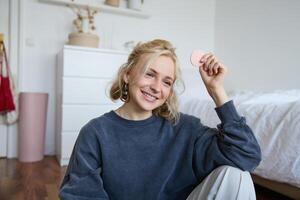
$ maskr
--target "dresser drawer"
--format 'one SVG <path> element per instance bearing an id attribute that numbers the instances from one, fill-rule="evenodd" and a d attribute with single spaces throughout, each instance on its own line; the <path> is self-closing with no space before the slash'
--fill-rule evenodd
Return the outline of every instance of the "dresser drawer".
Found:
<path id="1" fill-rule="evenodd" d="M 92 119 L 100 116 L 107 112 L 111 111 L 111 110 L 115 109 L 121 105 L 121 103 L 115 103 L 117 104 L 101 105 L 63 105 L 62 108 L 62 119 L 61 130 L 62 132 L 67 131 L 78 131 L 88 122 Z"/>
<path id="2" fill-rule="evenodd" d="M 95 51 L 81 51 L 74 49 L 65 49 L 64 51 L 63 72 L 63 76 L 89 77 L 110 78 L 115 76 L 119 68 L 122 64 L 126 62 L 128 54 L 117 53 L 113 54 L 105 52 Z"/>
<path id="3" fill-rule="evenodd" d="M 64 77 L 63 80 L 63 104 L 113 104 L 112 100 L 110 100 L 109 95 L 109 91 L 110 87 L 109 87 L 112 81 L 112 79 L 108 79 L 86 78 L 80 78 L 68 77 Z"/>

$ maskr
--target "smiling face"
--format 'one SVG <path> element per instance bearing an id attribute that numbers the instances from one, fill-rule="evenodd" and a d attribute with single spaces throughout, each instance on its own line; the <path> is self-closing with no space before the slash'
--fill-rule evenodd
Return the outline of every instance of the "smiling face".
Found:
<path id="1" fill-rule="evenodd" d="M 125 81 L 128 82 L 129 80 L 129 89 L 130 101 L 126 103 L 132 108 L 132 109 L 140 114 L 144 113 L 146 115 L 152 114 L 152 111 L 165 103 L 169 96 L 172 91 L 174 80 L 175 82 L 175 65 L 173 61 L 170 57 L 164 56 L 159 56 L 155 61 L 150 64 L 145 73 L 141 69 L 140 71 L 141 65 L 134 68 L 129 74 L 125 76 Z M 136 64 L 138 65 L 145 62 L 143 62 Z M 133 77 L 134 81 L 130 81 Z"/>

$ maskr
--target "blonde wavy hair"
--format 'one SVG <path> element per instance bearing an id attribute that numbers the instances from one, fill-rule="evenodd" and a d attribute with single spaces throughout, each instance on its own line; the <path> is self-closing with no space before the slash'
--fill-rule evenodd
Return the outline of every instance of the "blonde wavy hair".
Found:
<path id="1" fill-rule="evenodd" d="M 141 43 L 143 42 L 138 43 L 134 48 L 130 54 L 126 63 L 121 66 L 115 79 L 112 83 L 109 93 L 110 97 L 113 101 L 120 99 L 125 102 L 128 102 L 130 99 L 130 94 L 124 94 L 123 88 L 125 84 L 124 75 L 134 69 L 138 66 L 142 66 L 142 69 L 138 69 L 144 74 L 152 63 L 160 56 L 164 56 L 168 57 L 172 59 L 175 65 L 175 72 L 174 83 L 172 86 L 169 96 L 164 104 L 160 106 L 152 111 L 154 115 L 160 116 L 175 123 L 179 120 L 178 102 L 177 97 L 174 87 L 180 83 L 184 86 L 181 77 L 181 73 L 175 49 L 170 42 L 160 39 L 156 39 L 151 41 Z M 134 78 L 133 83 L 138 78 L 137 73 Z M 140 59 L 143 57 L 145 59 Z"/>

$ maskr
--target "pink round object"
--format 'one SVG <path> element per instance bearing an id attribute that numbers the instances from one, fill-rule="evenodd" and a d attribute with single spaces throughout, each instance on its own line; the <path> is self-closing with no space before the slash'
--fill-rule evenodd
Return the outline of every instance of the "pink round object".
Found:
<path id="1" fill-rule="evenodd" d="M 190 58 L 191 64 L 196 67 L 199 67 L 201 58 L 205 55 L 204 51 L 200 50 L 194 50 L 191 55 Z"/>
<path id="2" fill-rule="evenodd" d="M 19 107 L 20 111 L 18 128 L 19 132 L 19 144 L 18 148 L 19 152 L 18 157 L 19 155 L 19 161 L 24 162 L 34 162 L 42 160 L 44 156 L 44 151 L 45 135 L 47 115 L 48 95 L 47 93 L 40 93 L 24 92 L 20 92 L 20 103 Z"/>

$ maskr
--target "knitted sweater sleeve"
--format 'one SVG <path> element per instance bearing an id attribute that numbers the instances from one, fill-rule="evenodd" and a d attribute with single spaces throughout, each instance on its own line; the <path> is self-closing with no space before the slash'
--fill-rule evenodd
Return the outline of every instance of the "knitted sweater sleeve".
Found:
<path id="1" fill-rule="evenodd" d="M 99 200 L 109 199 L 107 193 L 104 188 L 102 179 L 100 175 L 101 173 L 101 150 L 97 134 L 97 130 L 89 123 L 83 127 L 80 132 L 74 147 L 69 163 L 65 176 L 62 183 L 60 187 L 59 196 L 61 200 Z"/>
<path id="2" fill-rule="evenodd" d="M 200 119 L 194 124 L 197 135 L 194 143 L 193 166 L 195 173 L 199 179 L 202 179 L 209 174 L 212 170 L 221 165 L 228 165 L 236 167 L 246 171 L 252 171 L 258 165 L 261 160 L 261 151 L 258 143 L 250 127 L 246 124 L 246 120 L 244 117 L 240 117 L 235 108 L 232 101 L 230 101 L 215 109 L 221 121 L 221 124 L 217 125 L 217 128 L 210 128 L 201 124 Z"/>

